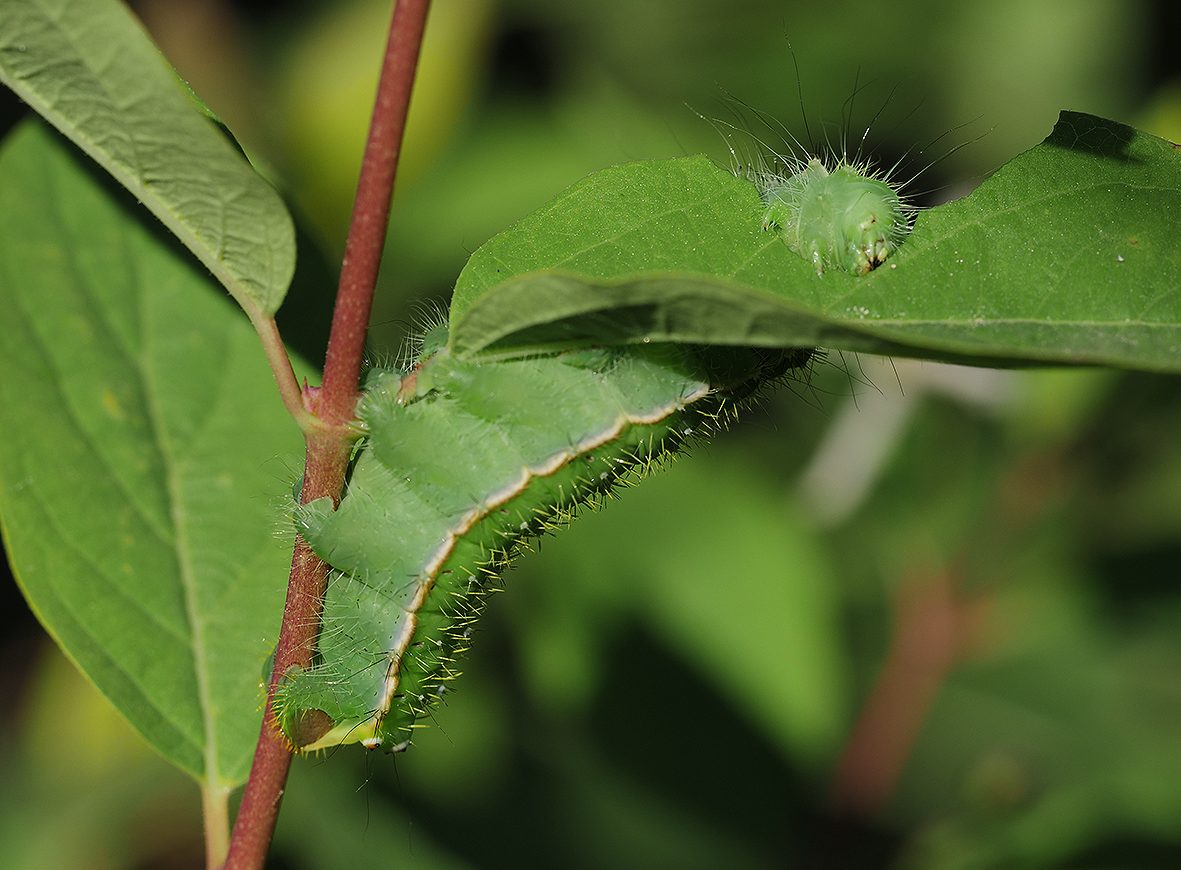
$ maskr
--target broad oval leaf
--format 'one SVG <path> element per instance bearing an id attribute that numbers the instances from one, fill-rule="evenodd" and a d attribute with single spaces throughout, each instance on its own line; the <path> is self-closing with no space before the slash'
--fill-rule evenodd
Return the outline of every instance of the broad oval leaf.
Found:
<path id="1" fill-rule="evenodd" d="M 300 436 L 281 405 L 255 334 L 205 273 L 128 198 L 60 136 L 38 123 L 20 127 L 0 151 L 0 305 L 6 313 L 0 348 L 0 520 L 15 575 L 37 616 L 65 651 L 159 752 L 213 787 L 231 787 L 245 779 L 261 719 L 263 669 L 275 639 L 290 548 L 276 533 L 299 449 Z"/>
<path id="2" fill-rule="evenodd" d="M 124 5 L 116 0 L 0 0 L 0 80 L 94 159 L 158 217 L 200 259 L 251 316 L 271 316 L 279 308 L 292 277 L 296 258 L 292 218 L 274 189 L 256 173 L 231 141 L 200 111 L 183 84 Z"/>
<path id="3" fill-rule="evenodd" d="M 979 363 L 1087 363 L 1181 372 L 1181 247 L 1175 240 L 1181 222 L 1181 150 L 1173 143 L 1097 117 L 1065 111 L 1046 141 L 1006 164 L 969 196 L 920 214 L 912 235 L 886 265 L 861 278 L 830 270 L 821 276 L 761 225 L 762 206 L 754 186 L 700 157 L 630 164 L 595 173 L 484 245 L 472 256 L 457 283 L 451 309 L 451 346 L 460 355 L 510 356 L 582 342 L 676 341 L 771 346 L 814 345 Z"/>

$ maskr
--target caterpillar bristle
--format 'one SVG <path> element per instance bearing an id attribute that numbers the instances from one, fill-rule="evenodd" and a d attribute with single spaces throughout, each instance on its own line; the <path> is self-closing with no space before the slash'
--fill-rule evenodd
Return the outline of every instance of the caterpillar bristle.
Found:
<path id="1" fill-rule="evenodd" d="M 411 312 L 411 327 L 408 331 L 396 356 L 394 370 L 404 373 L 410 372 L 431 351 L 436 349 L 429 340 L 433 336 L 437 337 L 441 331 L 445 333 L 448 323 L 448 308 L 442 301 L 434 299 L 418 299 L 413 305 Z"/>

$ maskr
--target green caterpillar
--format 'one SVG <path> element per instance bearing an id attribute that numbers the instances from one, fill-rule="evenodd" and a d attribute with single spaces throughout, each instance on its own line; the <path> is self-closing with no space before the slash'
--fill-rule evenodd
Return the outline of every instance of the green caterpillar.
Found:
<path id="1" fill-rule="evenodd" d="M 278 724 L 295 749 L 311 751 L 350 742 L 395 753 L 408 747 L 415 722 L 441 694 L 489 588 L 519 549 L 536 537 L 569 520 L 583 506 L 593 506 L 615 486 L 634 480 L 690 441 L 724 425 L 742 400 L 764 383 L 808 361 L 809 352 L 651 345 L 620 349 L 592 349 L 497 363 L 466 362 L 452 356 L 437 334 L 429 338 L 421 361 L 408 373 L 376 372 L 358 408 L 364 438 L 338 510 L 325 498 L 297 509 L 296 525 L 317 554 L 332 567 L 314 665 L 285 673 L 273 701 Z"/>

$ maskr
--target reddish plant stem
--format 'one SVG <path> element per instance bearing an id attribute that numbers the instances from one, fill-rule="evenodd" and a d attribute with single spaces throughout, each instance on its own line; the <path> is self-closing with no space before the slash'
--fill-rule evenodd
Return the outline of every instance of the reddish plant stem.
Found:
<path id="1" fill-rule="evenodd" d="M 957 596 L 954 578 L 947 570 L 914 579 L 901 593 L 896 603 L 894 636 L 887 657 L 844 750 L 831 784 L 830 801 L 837 811 L 872 818 L 879 813 L 895 790 L 901 772 L 937 693 L 967 640 L 970 606 Z"/>
<path id="2" fill-rule="evenodd" d="M 268 701 L 250 774 L 235 823 L 225 868 L 261 868 L 271 841 L 292 757 L 291 752 L 274 721 L 270 701 L 281 676 L 290 666 L 310 666 L 319 627 L 321 607 L 328 569 L 301 537 L 296 537 L 284 613 L 268 693 Z M 305 477 L 300 502 L 324 496 L 339 498 L 349 452 L 349 443 L 331 432 L 309 435 L 305 457 Z"/>
<path id="3" fill-rule="evenodd" d="M 317 413 L 329 423 L 352 418 L 369 316 L 386 233 L 394 182 L 429 0 L 397 0 L 371 125 L 365 150 L 339 282 L 333 325 L 327 352 L 322 391 Z"/>
<path id="4" fill-rule="evenodd" d="M 871 818 L 883 812 L 894 791 L 938 692 L 958 660 L 989 642 L 982 634 L 991 599 L 978 591 L 969 597 L 962 592 L 963 558 L 960 566 L 931 574 L 919 573 L 900 592 L 894 608 L 894 632 L 886 659 L 848 739 L 830 785 L 830 803 L 837 812 Z M 992 554 L 1009 551 L 1011 542 L 1041 519 L 1062 496 L 1062 457 L 1058 450 L 1024 457 L 1001 481 L 988 515 L 999 519 L 973 528 L 978 540 L 972 550 Z M 990 566 L 995 570 L 995 556 L 990 555 Z"/>
<path id="5" fill-rule="evenodd" d="M 304 391 L 304 402 L 322 426 L 305 428 L 306 448 L 302 504 L 324 496 L 340 501 L 352 438 L 349 425 L 354 413 L 368 321 L 386 233 L 395 175 L 429 0 L 397 0 L 392 20 L 340 278 L 321 389 Z M 295 543 L 284 612 L 260 735 L 224 866 L 225 870 L 251 870 L 262 867 L 273 835 L 292 756 L 274 721 L 271 702 L 278 680 L 291 666 L 310 666 L 318 631 L 328 569 L 299 536 Z"/>

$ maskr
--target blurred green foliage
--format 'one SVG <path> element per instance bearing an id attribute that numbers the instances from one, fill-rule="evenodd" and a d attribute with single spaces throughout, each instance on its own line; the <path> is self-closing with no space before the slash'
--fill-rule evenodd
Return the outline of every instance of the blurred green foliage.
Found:
<path id="1" fill-rule="evenodd" d="M 274 866 L 1149 867 L 1181 865 L 1181 440 L 1181 392 L 1175 378 L 1088 371 L 992 372 L 832 356 L 726 436 L 553 540 L 506 579 L 511 592 L 493 600 L 452 698 L 408 754 L 391 759 L 348 750 L 297 763 L 280 822 Z M 854 105 L 853 138 L 885 103 L 869 142 L 885 163 L 974 118 L 927 151 L 919 166 L 988 131 L 930 171 L 919 186 L 950 196 L 1049 131 L 1059 107 L 1095 112 L 1180 140 L 1178 82 L 1148 85 L 1157 6 L 1116 0 L 1007 0 L 986 4 L 852 2 L 840 5 L 676 0 L 555 4 L 528 0 L 440 0 L 433 11 L 375 322 L 374 353 L 390 355 L 425 299 L 444 299 L 469 250 L 589 171 L 624 160 L 706 151 L 725 161 L 724 143 L 694 112 L 726 118 L 725 90 L 803 133 L 792 45 L 810 127 L 836 136 L 855 79 L 872 82 Z M 312 230 L 299 256 L 306 279 L 341 247 L 388 4 L 381 0 L 254 7 L 158 0 L 137 7 L 171 58 L 216 111 L 260 154 Z M 44 639 L 36 655 L 10 641 L 0 848 L 8 867 L 195 867 L 201 843 L 197 790 L 147 751 Z M 326 298 L 334 288 L 322 277 L 306 292 Z"/>

